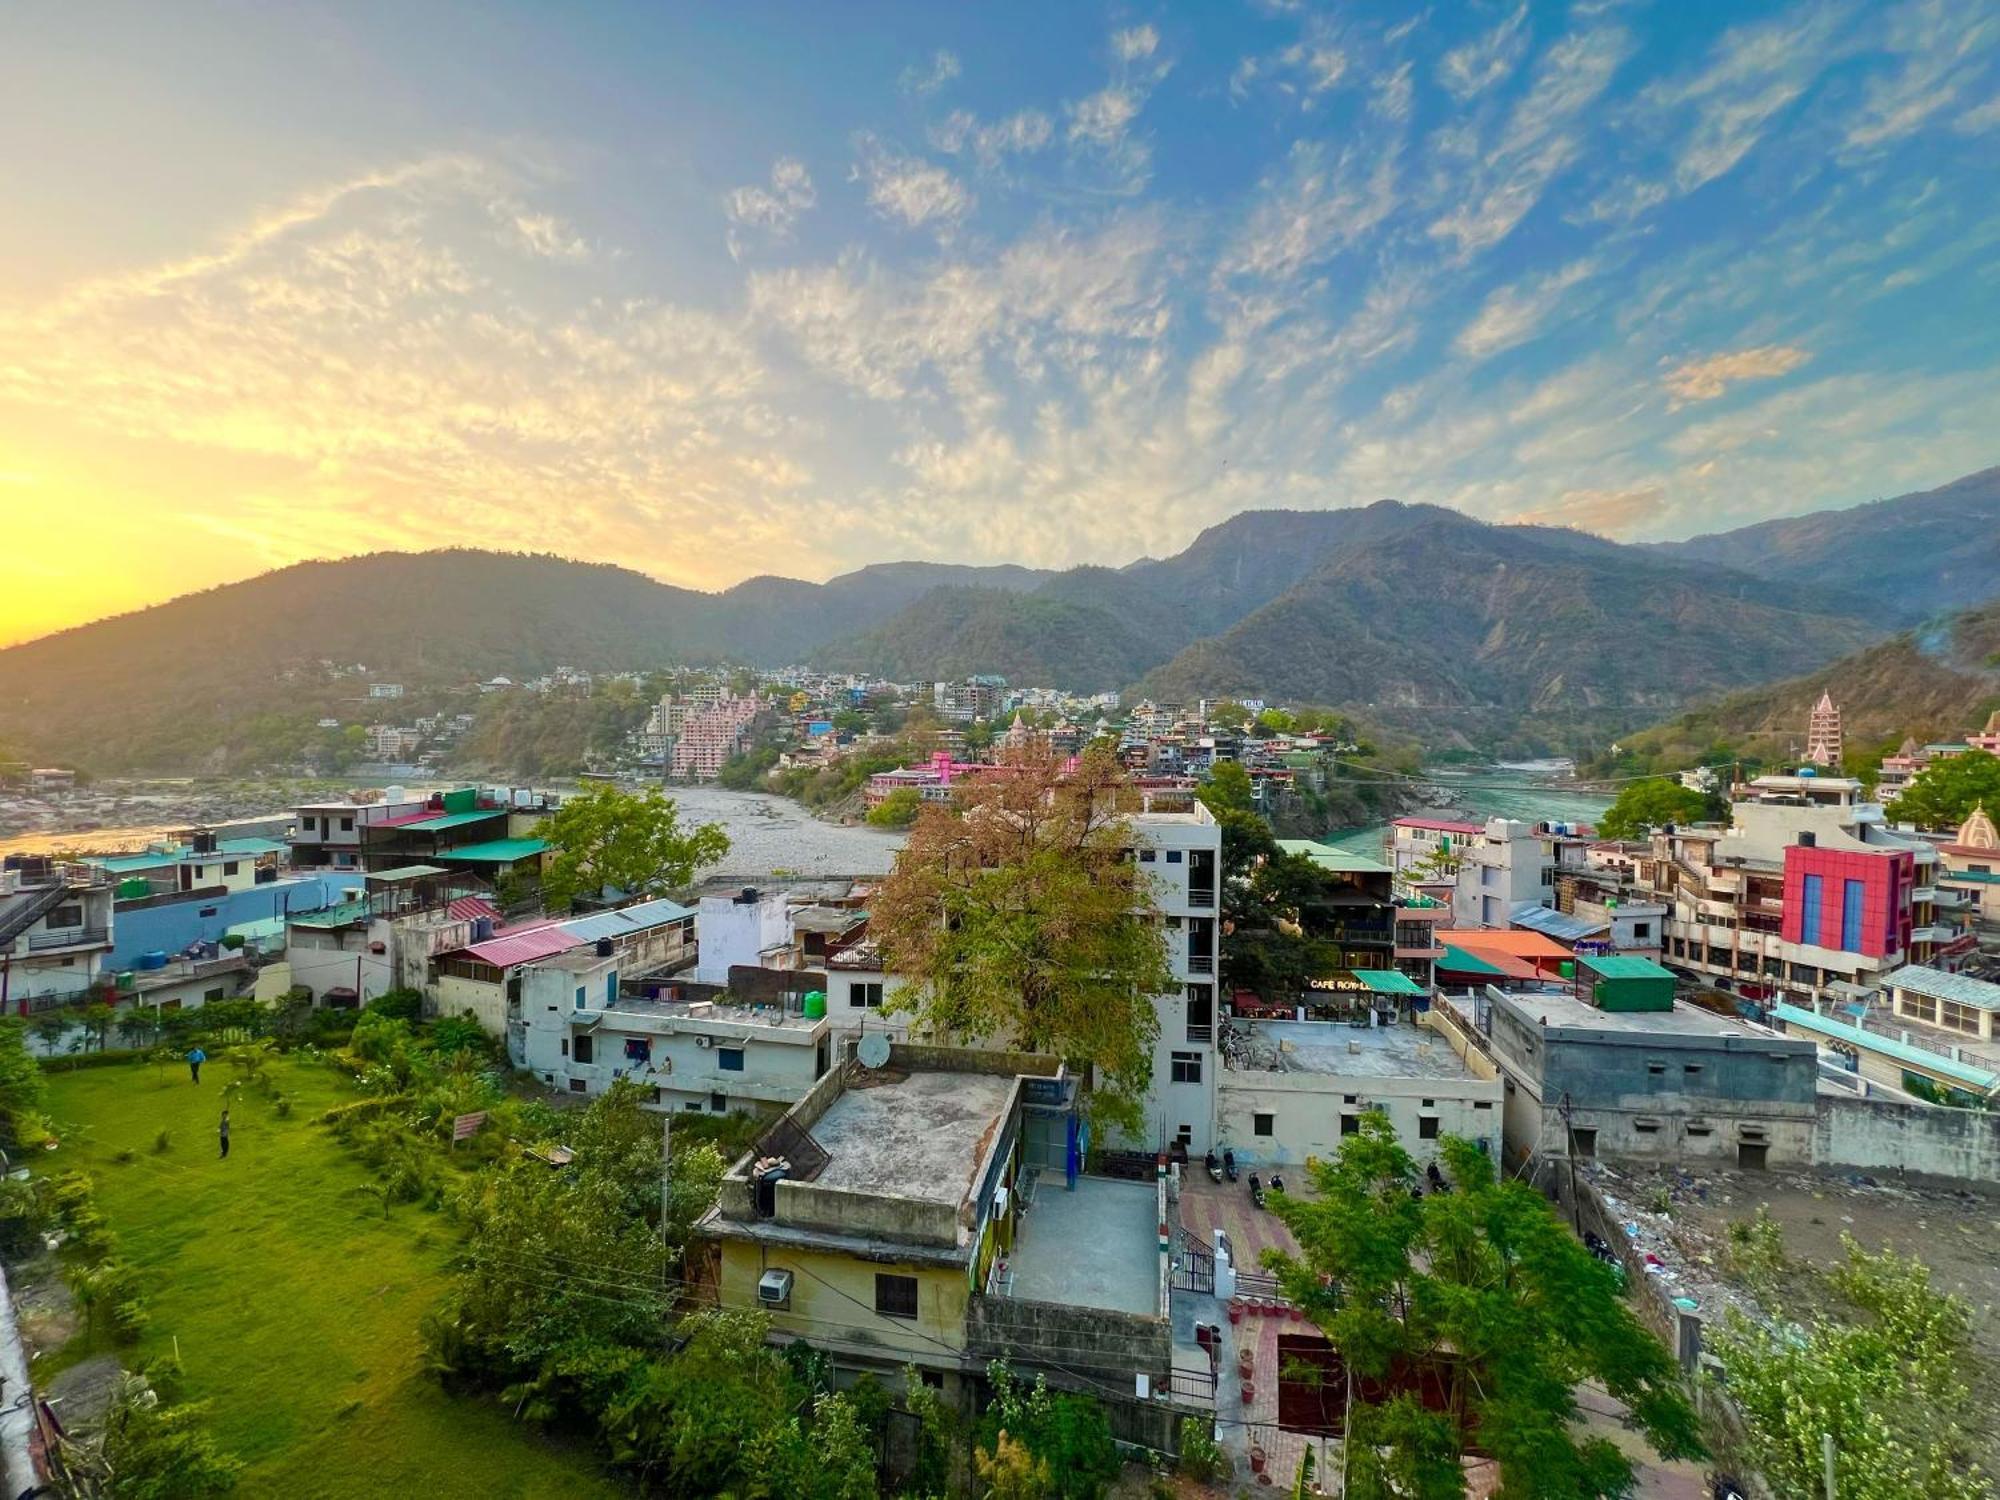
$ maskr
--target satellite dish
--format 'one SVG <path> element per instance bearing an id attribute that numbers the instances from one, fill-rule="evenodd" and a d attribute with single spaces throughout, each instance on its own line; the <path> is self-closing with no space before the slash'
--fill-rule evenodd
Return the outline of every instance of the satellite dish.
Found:
<path id="1" fill-rule="evenodd" d="M 881 1068 L 889 1062 L 891 1049 L 888 1036 L 881 1032 L 868 1032 L 860 1038 L 857 1048 L 857 1056 L 860 1063 L 871 1070 Z"/>

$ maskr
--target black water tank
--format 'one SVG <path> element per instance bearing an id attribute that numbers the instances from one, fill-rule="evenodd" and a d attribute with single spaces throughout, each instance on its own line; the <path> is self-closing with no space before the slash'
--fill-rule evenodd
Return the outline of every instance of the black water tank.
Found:
<path id="1" fill-rule="evenodd" d="M 613 940 L 608 937 L 600 937 L 595 943 L 595 952 L 598 957 L 612 957 L 615 951 Z"/>
<path id="2" fill-rule="evenodd" d="M 759 896 L 758 888 L 751 886 L 745 886 L 741 890 L 736 898 L 736 904 L 755 904 Z"/>
<path id="3" fill-rule="evenodd" d="M 1816 847 L 1816 833 L 1809 831 L 1802 831 L 1797 836 L 1797 842 L 1799 846 L 1808 848 Z"/>

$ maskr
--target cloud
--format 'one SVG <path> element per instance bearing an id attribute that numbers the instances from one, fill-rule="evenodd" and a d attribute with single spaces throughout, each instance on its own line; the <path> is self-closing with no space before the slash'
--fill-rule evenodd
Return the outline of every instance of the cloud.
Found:
<path id="1" fill-rule="evenodd" d="M 548 259 L 578 262 L 589 260 L 593 252 L 589 243 L 561 220 L 551 214 L 534 212 L 514 212 L 507 220 L 509 229 L 518 242 L 532 254 Z"/>
<path id="2" fill-rule="evenodd" d="M 935 93 L 960 75 L 962 67 L 957 56 L 952 51 L 940 49 L 925 64 L 914 64 L 904 70 L 899 79 L 899 86 L 902 92 L 913 97 L 925 97 Z"/>
<path id="3" fill-rule="evenodd" d="M 1136 92 L 1113 85 L 1070 106 L 1069 140 L 1105 148 L 1114 146 L 1123 140 L 1126 131 L 1139 112 L 1140 102 Z"/>
<path id="4" fill-rule="evenodd" d="M 1462 329 L 1453 346 L 1457 353 L 1479 360 L 1539 337 L 1567 291 L 1595 274 L 1599 266 L 1587 257 L 1570 263 L 1554 272 L 1500 288 L 1490 294 L 1473 320 Z"/>
<path id="5" fill-rule="evenodd" d="M 1886 45 L 1902 62 L 1893 73 L 1878 73 L 1867 79 L 1861 113 L 1848 130 L 1845 143 L 1850 153 L 1865 153 L 1911 134 L 1957 103 L 1962 94 L 1982 80 L 1988 56 L 2000 40 L 2000 27 L 1989 14 L 1970 13 L 1943 0 L 1912 0 L 1889 13 Z"/>
<path id="6" fill-rule="evenodd" d="M 1269 172 L 1259 186 L 1248 220 L 1225 247 L 1214 272 L 1219 284 L 1243 280 L 1284 284 L 1315 268 L 1380 225 L 1396 207 L 1396 152 L 1379 153 L 1351 146 L 1332 158 L 1319 142 L 1295 141 L 1282 167 Z"/>
<path id="7" fill-rule="evenodd" d="M 1456 102 L 1463 104 L 1505 80 L 1519 63 L 1526 51 L 1528 42 L 1526 27 L 1528 7 L 1524 4 L 1488 33 L 1449 51 L 1441 59 L 1437 72 L 1438 82 Z"/>
<path id="8" fill-rule="evenodd" d="M 1504 241 L 1538 201 L 1550 182 L 1578 156 L 1582 148 L 1572 129 L 1585 109 L 1603 92 L 1631 50 L 1631 39 L 1619 28 L 1605 27 L 1564 37 L 1543 54 L 1527 93 L 1517 102 L 1497 140 L 1465 177 L 1456 205 L 1430 223 L 1431 236 L 1452 241 L 1463 258 Z"/>
<path id="9" fill-rule="evenodd" d="M 1507 524 L 1567 527 L 1616 538 L 1638 529 L 1662 510 L 1666 500 L 1666 486 L 1656 483 L 1621 489 L 1573 489 L 1565 491 L 1547 505 L 1514 513 L 1504 518 Z"/>
<path id="10" fill-rule="evenodd" d="M 901 153 L 872 135 L 858 137 L 859 161 L 856 175 L 867 184 L 869 204 L 879 216 L 909 228 L 929 227 L 947 234 L 971 211 L 976 199 L 950 172 L 921 158 Z"/>
<path id="11" fill-rule="evenodd" d="M 1413 104 L 1414 88 L 1412 76 L 1412 64 L 1405 62 L 1391 72 L 1378 75 L 1371 86 L 1370 111 L 1387 120 L 1400 122 L 1408 118 Z"/>
<path id="12" fill-rule="evenodd" d="M 1133 62 L 1153 56 L 1159 45 L 1158 33 L 1153 26 L 1148 24 L 1115 31 L 1111 39 L 1113 55 L 1122 62 Z"/>
<path id="13" fill-rule="evenodd" d="M 740 259 L 744 241 L 738 230 L 757 227 L 779 240 L 789 239 L 800 215 L 816 204 L 816 191 L 805 165 L 793 157 L 780 157 L 773 165 L 768 188 L 753 185 L 735 188 L 725 197 L 725 214 L 730 226 L 727 239 L 732 258 Z"/>
<path id="14" fill-rule="evenodd" d="M 1679 404 L 1707 401 L 1721 397 L 1731 385 L 1744 381 L 1777 378 L 1803 365 L 1811 357 L 1807 351 L 1791 346 L 1771 345 L 1715 355 L 1676 366 L 1663 377 L 1663 383 Z"/>
<path id="15" fill-rule="evenodd" d="M 1054 128 L 1047 114 L 1029 108 L 989 124 L 982 124 L 970 111 L 956 110 L 930 129 L 929 137 L 932 148 L 950 155 L 969 154 L 988 170 L 998 167 L 1009 155 L 1028 155 L 1045 149 L 1053 140 Z"/>

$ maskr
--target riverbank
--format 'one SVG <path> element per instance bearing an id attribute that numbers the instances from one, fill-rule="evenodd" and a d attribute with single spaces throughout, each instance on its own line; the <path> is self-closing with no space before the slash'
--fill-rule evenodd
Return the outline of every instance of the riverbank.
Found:
<path id="1" fill-rule="evenodd" d="M 1492 818 L 1594 824 L 1611 805 L 1611 797 L 1581 789 L 1568 777 L 1550 774 L 1539 764 L 1436 768 L 1425 771 L 1421 791 L 1412 790 L 1415 814 L 1481 824 Z M 1322 840 L 1334 847 L 1380 859 L 1388 840 L 1391 819 L 1353 826 Z"/>

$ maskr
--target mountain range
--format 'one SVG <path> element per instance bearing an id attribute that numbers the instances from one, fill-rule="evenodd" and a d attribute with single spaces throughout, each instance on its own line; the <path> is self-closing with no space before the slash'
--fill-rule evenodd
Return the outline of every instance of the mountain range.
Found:
<path id="1" fill-rule="evenodd" d="M 908 681 L 985 672 L 1081 690 L 1130 689 L 1181 699 L 1242 694 L 1355 708 L 1437 743 L 1560 749 L 1594 742 L 1721 692 L 1809 672 L 1915 621 L 1927 610 L 2000 593 L 2000 468 L 1924 493 L 1667 544 L 1628 545 L 1561 528 L 1490 525 L 1450 510 L 1390 501 L 1343 510 L 1246 512 L 1209 528 L 1173 557 L 1060 571 L 905 562 L 869 566 L 819 584 L 760 576 L 714 594 L 675 587 L 616 566 L 468 549 L 303 563 L 0 651 L 0 743 L 29 754 L 115 768 L 194 769 L 232 727 L 327 714 L 352 718 L 358 679 L 327 672 L 360 664 L 415 688 L 455 689 L 498 673 L 522 679 L 565 665 L 593 670 L 721 661 L 762 667 L 801 661 Z"/>

